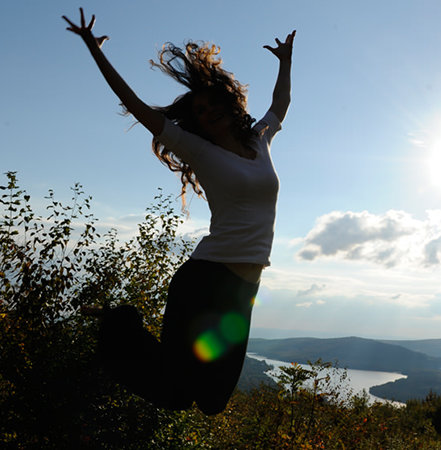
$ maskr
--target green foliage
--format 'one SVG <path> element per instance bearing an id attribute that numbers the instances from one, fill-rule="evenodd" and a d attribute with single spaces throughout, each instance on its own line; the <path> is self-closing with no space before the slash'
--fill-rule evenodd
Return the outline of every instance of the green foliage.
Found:
<path id="1" fill-rule="evenodd" d="M 299 422 L 297 433 L 290 432 L 290 413 L 291 405 L 280 397 L 277 390 L 269 386 L 264 385 L 248 393 L 236 391 L 223 413 L 213 417 L 205 417 L 196 409 L 181 413 L 176 413 L 174 420 L 170 422 L 169 427 L 161 427 L 153 448 L 170 449 L 182 448 L 241 449 L 363 449 L 367 450 L 376 449 L 441 449 L 441 442 L 432 425 L 430 413 L 433 409 L 433 399 L 399 408 L 387 403 L 377 403 L 358 410 L 346 405 L 316 401 L 316 407 L 313 414 L 314 424 L 309 426 L 312 397 L 311 392 L 305 391 L 298 398 L 296 404 L 298 411 L 308 412 Z M 439 404 L 441 400 L 438 396 L 435 403 Z"/>
<path id="2" fill-rule="evenodd" d="M 281 387 L 281 393 L 289 395 L 290 400 L 293 399 L 298 390 L 303 384 L 304 382 L 312 377 L 312 371 L 307 369 L 302 368 L 302 366 L 296 363 L 292 363 L 290 367 L 286 367 L 284 366 L 280 368 L 280 374 L 277 376 L 278 382 Z"/>
<path id="3" fill-rule="evenodd" d="M 158 338 L 162 321 L 162 315 L 166 300 L 168 287 L 171 278 L 176 270 L 188 256 L 193 244 L 177 235 L 177 229 L 182 221 L 181 217 L 173 212 L 171 197 L 164 197 L 161 193 L 154 198 L 156 203 L 150 207 L 143 223 L 138 225 L 138 236 L 122 244 L 118 242 L 115 229 L 107 234 L 103 245 L 90 249 L 88 258 L 83 265 L 84 275 L 79 284 L 77 297 L 80 305 L 86 304 L 92 297 L 96 305 L 108 305 L 113 306 L 119 303 L 131 304 L 136 307 L 144 317 L 146 328 Z"/>
<path id="4" fill-rule="evenodd" d="M 139 448 L 134 443 L 146 440 L 156 427 L 157 413 L 154 408 L 111 383 L 100 371 L 94 358 L 96 322 L 80 315 L 80 307 L 88 305 L 104 305 L 131 304 L 138 307 L 149 330 L 158 336 L 170 277 L 188 254 L 191 244 L 178 237 L 177 228 L 182 219 L 172 211 L 170 198 L 160 194 L 155 197 L 155 204 L 147 210 L 145 221 L 139 225 L 138 236 L 121 245 L 114 230 L 101 237 L 96 231 L 96 219 L 89 213 L 90 197 L 85 197 L 80 184 L 73 186 L 72 204 L 66 206 L 55 200 L 53 192 L 49 191 L 46 219 L 36 215 L 31 208 L 29 195 L 19 188 L 15 172 L 8 172 L 7 185 L 1 186 L 0 237 L 0 446 L 14 448 L 79 448 L 80 444 L 98 448 L 121 448 L 122 442 L 132 442 L 127 448 Z"/>
<path id="5" fill-rule="evenodd" d="M 310 390 L 298 389 L 295 404 L 295 433 L 291 425 L 292 409 L 289 397 L 280 396 L 278 391 L 263 384 L 260 388 L 248 393 L 236 392 L 224 413 L 209 419 L 211 434 L 205 437 L 212 448 L 265 449 L 374 449 L 441 449 L 441 442 L 432 424 L 433 418 L 441 402 L 441 398 L 436 396 L 401 407 L 397 407 L 387 403 L 368 404 L 364 395 L 353 403 L 333 402 L 316 395 Z"/>

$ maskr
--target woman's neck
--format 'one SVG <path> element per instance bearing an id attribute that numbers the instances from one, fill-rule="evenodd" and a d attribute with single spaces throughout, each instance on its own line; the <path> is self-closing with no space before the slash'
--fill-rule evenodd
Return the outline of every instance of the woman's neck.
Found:
<path id="1" fill-rule="evenodd" d="M 214 143 L 219 146 L 230 152 L 237 154 L 237 155 L 247 159 L 255 159 L 257 153 L 252 149 L 244 145 L 236 138 L 230 133 L 227 133 L 212 140 Z"/>

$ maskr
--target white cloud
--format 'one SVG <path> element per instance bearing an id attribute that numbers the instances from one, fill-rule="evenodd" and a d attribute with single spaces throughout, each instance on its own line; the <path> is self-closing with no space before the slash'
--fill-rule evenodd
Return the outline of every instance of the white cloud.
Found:
<path id="1" fill-rule="evenodd" d="M 287 244 L 289 248 L 290 247 L 295 247 L 299 245 L 303 244 L 304 240 L 303 238 L 293 238 L 295 239 L 288 240 Z"/>
<path id="2" fill-rule="evenodd" d="M 358 302 L 363 302 L 374 305 L 399 305 L 406 309 L 423 309 L 435 302 L 440 291 L 439 274 L 439 266 L 417 270 L 408 267 L 398 266 L 385 270 L 383 266 L 360 261 L 356 264 L 351 260 L 332 260 L 328 258 L 320 258 L 311 265 L 295 259 L 291 264 L 275 265 L 264 271 L 260 288 L 266 292 L 267 303 L 273 304 L 275 299 L 286 299 L 286 304 L 312 302 L 316 305 L 322 305 L 326 308 L 335 303 L 336 299 Z"/>
<path id="3" fill-rule="evenodd" d="M 427 211 L 427 216 L 425 220 L 414 219 L 410 214 L 402 211 L 392 210 L 380 215 L 372 214 L 366 211 L 358 212 L 349 211 L 345 212 L 334 211 L 318 218 L 314 227 L 303 240 L 303 246 L 296 255 L 302 260 L 315 260 L 323 257 L 345 260 L 371 262 L 385 267 L 404 266 L 419 268 L 441 265 L 441 210 Z"/>
<path id="4" fill-rule="evenodd" d="M 319 300 L 315 301 L 308 301 L 295 303 L 297 307 L 309 308 L 312 306 L 316 305 L 321 306 L 326 304 L 327 303 L 323 300 Z"/>
<path id="5" fill-rule="evenodd" d="M 322 291 L 326 286 L 324 285 L 319 285 L 315 283 L 314 283 L 308 288 L 303 290 L 299 290 L 297 293 L 297 296 L 302 297 L 315 295 L 318 292 Z"/>
<path id="6" fill-rule="evenodd" d="M 296 306 L 299 307 L 309 308 L 310 307 L 313 305 L 313 302 L 304 302 L 300 303 L 297 303 Z"/>
<path id="7" fill-rule="evenodd" d="M 424 250 L 425 260 L 425 264 L 429 266 L 432 265 L 436 265 L 440 263 L 441 249 L 441 237 L 439 237 L 439 238 L 431 240 L 425 245 Z"/>

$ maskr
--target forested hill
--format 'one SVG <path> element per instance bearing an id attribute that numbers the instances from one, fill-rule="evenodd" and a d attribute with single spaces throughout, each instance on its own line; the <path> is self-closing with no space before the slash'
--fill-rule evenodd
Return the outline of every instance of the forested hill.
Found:
<path id="1" fill-rule="evenodd" d="M 413 351 L 420 352 L 430 356 L 441 358 L 441 339 L 425 339 L 423 340 L 381 340 L 380 342 L 401 346 Z"/>
<path id="2" fill-rule="evenodd" d="M 441 369 L 441 358 L 414 351 L 399 345 L 374 340 L 355 337 L 346 337 L 344 338 L 323 339 L 313 338 L 265 339 L 250 339 L 247 351 L 269 358 L 289 362 L 305 363 L 320 359 L 331 362 L 337 362 L 339 367 L 364 370 L 387 371 L 406 373 L 415 369 Z"/>

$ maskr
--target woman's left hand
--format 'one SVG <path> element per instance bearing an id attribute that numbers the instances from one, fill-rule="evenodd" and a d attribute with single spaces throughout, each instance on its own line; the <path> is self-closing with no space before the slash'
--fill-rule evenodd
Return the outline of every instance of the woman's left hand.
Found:
<path id="1" fill-rule="evenodd" d="M 277 37 L 275 40 L 277 44 L 277 47 L 272 47 L 268 45 L 263 46 L 270 51 L 280 60 L 291 60 L 293 44 L 294 38 L 296 33 L 296 29 L 292 33 L 288 34 L 284 42 L 281 42 Z"/>

